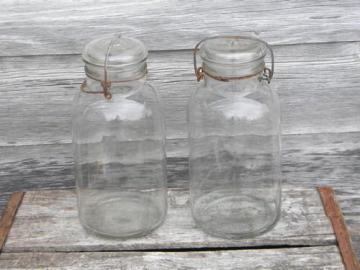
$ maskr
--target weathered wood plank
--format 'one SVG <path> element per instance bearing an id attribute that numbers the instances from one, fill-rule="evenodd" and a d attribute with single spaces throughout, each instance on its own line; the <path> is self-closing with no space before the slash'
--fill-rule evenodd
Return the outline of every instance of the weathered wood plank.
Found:
<path id="1" fill-rule="evenodd" d="M 318 189 L 324 208 L 325 213 L 330 220 L 332 224 L 333 229 L 336 236 L 337 242 L 342 258 L 344 264 L 346 269 L 356 270 L 360 269 L 360 265 L 356 255 L 352 246 L 350 235 L 347 227 L 340 207 L 335 197 L 335 193 L 331 187 L 319 187 Z"/>
<path id="2" fill-rule="evenodd" d="M 339 204 L 344 215 L 346 225 L 349 230 L 351 238 L 352 245 L 356 254 L 359 260 L 360 258 L 360 188 L 355 186 L 352 188 L 338 188 L 335 193 L 336 193 L 336 197 Z M 360 178 L 356 178 L 357 180 Z"/>
<path id="3" fill-rule="evenodd" d="M 85 43 L 99 35 L 117 32 L 137 37 L 143 40 L 151 50 L 190 49 L 200 39 L 204 37 L 219 34 L 236 34 L 252 31 L 258 33 L 260 37 L 272 43 L 283 44 L 353 41 L 360 41 L 360 3 L 356 0 L 332 1 L 328 0 L 318 1 L 305 0 L 301 1 L 275 1 L 271 0 L 261 1 L 238 1 L 234 0 L 214 1 L 201 0 L 183 1 L 150 0 L 122 1 L 105 0 L 101 1 L 63 1 L 59 2 L 39 1 L 12 1 L 6 0 L 1 2 L 0 21 L 0 56 L 55 54 L 68 54 L 79 53 Z"/>
<path id="4" fill-rule="evenodd" d="M 314 186 L 326 184 L 337 187 L 336 194 L 342 209 L 353 240 L 354 247 L 360 258 L 360 217 L 359 170 L 359 158 L 358 143 L 359 133 L 351 133 L 349 134 L 318 134 L 295 136 L 285 136 L 283 146 L 283 178 L 285 183 L 300 186 Z M 0 180 L 1 189 L 11 191 L 22 189 L 70 187 L 74 185 L 72 170 L 71 145 L 46 145 L 44 146 L 6 147 L 1 148 L 3 159 L 1 164 L 2 170 L 2 176 Z M 168 160 L 169 185 L 175 187 L 187 187 L 188 179 L 187 162 L 186 158 L 175 157 Z M 187 151 L 181 152 L 177 151 L 175 155 L 184 155 Z M 181 142 L 177 142 L 179 150 L 183 148 Z"/>
<path id="5" fill-rule="evenodd" d="M 14 192 L 9 199 L 9 200 L 3 213 L 0 219 L 0 252 L 2 251 L 3 245 L 4 247 L 9 232 L 12 227 L 13 222 L 15 219 L 17 211 L 21 204 L 23 198 L 25 194 L 25 192 Z"/>
<path id="6" fill-rule="evenodd" d="M 351 132 L 360 131 L 360 107 L 358 103 L 360 99 L 360 82 L 357 70 L 360 70 L 360 43 L 335 43 L 331 44 L 316 44 L 276 47 L 275 52 L 277 59 L 275 78 L 271 86 L 279 92 L 282 106 L 283 130 L 284 134 L 295 134 L 329 132 Z M 0 119 L 0 145 L 20 145 L 48 143 L 67 143 L 71 141 L 71 109 L 73 96 L 79 91 L 79 86 L 84 75 L 80 56 L 74 56 L 13 57 L 1 59 L 0 72 L 0 115 L 8 115 Z M 197 87 L 193 73 L 191 50 L 179 52 L 164 52 L 151 54 L 149 61 L 149 79 L 159 90 L 159 94 L 163 101 L 166 120 L 168 138 L 183 138 L 187 136 L 186 121 L 186 108 L 191 91 Z"/>
<path id="7" fill-rule="evenodd" d="M 5 253 L 0 255 L 0 265 L 1 269 L 31 269 L 38 268 L 55 269 L 64 268 L 74 270 L 87 268 L 104 270 L 108 269 L 135 270 L 164 270 L 172 269 L 203 270 L 219 269 L 226 270 L 245 269 L 250 270 L 261 269 L 268 270 L 272 269 L 301 270 L 305 269 L 310 270 L 328 269 L 326 270 L 344 269 L 336 246 L 319 247 L 250 250 L 207 251 L 195 252 L 100 252 L 62 253 Z"/>
<path id="8" fill-rule="evenodd" d="M 44 188 L 50 189 L 74 187 L 73 159 L 72 148 L 71 144 L 57 144 L 53 145 L 38 145 L 7 147 L 0 147 L 1 156 L 0 157 L 0 192 L 11 192 L 19 190 L 24 190 Z M 171 187 L 183 187 L 185 180 L 186 184 L 188 179 L 187 158 L 176 156 L 184 152 L 177 150 L 184 148 L 184 143 L 177 140 L 169 140 L 167 143 L 167 151 L 170 158 L 167 165 L 168 177 L 168 182 Z M 0 203 L 2 202 L 0 197 Z"/>
<path id="9" fill-rule="evenodd" d="M 4 193 L 0 193 L 0 216 L 1 218 L 3 214 L 3 210 L 4 210 L 7 203 L 10 198 L 10 197 L 12 193 L 13 192 L 2 192 Z"/>
<path id="10" fill-rule="evenodd" d="M 340 190 L 347 188 L 339 197 L 340 201 L 344 198 L 344 211 L 360 214 L 360 202 L 359 198 L 360 180 L 360 158 L 359 141 L 360 133 L 339 133 L 331 134 L 283 135 L 282 166 L 284 183 L 307 187 L 313 187 L 321 185 L 329 185 Z M 60 145 L 47 145 L 0 147 L 1 156 L 0 161 L 1 172 L 0 183 L 0 191 L 5 192 L 44 188 L 74 187 L 72 147 L 70 143 Z M 186 140 L 169 140 L 167 146 L 168 158 L 168 182 L 171 187 L 188 187 L 188 148 Z M 347 204 L 348 198 L 356 205 Z"/>
<path id="11" fill-rule="evenodd" d="M 360 215 L 356 215 L 344 214 L 346 224 L 349 229 L 350 232 L 352 245 L 357 255 L 358 260 L 360 260 Z"/>
<path id="12" fill-rule="evenodd" d="M 353 216 L 348 214 L 344 214 L 345 222 L 349 230 L 351 237 L 351 242 L 354 250 L 357 256 L 358 260 L 360 260 L 360 216 L 358 215 Z"/>
<path id="13" fill-rule="evenodd" d="M 336 191 L 336 198 L 341 208 L 341 210 L 344 215 L 346 225 L 350 233 L 352 246 L 356 254 L 358 259 L 360 258 L 360 190 L 357 186 L 357 184 L 354 184 L 354 187 L 346 188 L 340 187 Z M 355 176 L 352 180 L 356 181 L 359 179 Z M 343 181 L 339 180 L 337 181 L 341 183 Z"/>
<path id="14" fill-rule="evenodd" d="M 336 191 L 336 197 L 338 202 L 340 203 L 341 207 L 343 213 L 349 214 L 360 217 L 360 189 L 356 186 L 354 184 L 353 188 L 343 188 L 345 189 L 338 188 Z M 360 233 L 360 225 L 358 229 L 359 235 Z"/>
<path id="15" fill-rule="evenodd" d="M 189 198 L 188 191 L 174 190 L 169 190 L 169 207 L 166 221 L 161 227 L 151 234 L 142 238 L 121 241 L 112 239 L 106 239 L 89 235 L 80 225 L 78 217 L 75 192 L 70 190 L 40 191 L 27 192 L 19 209 L 6 243 L 3 252 L 30 252 L 67 251 L 139 250 L 194 248 L 244 247 L 297 245 L 330 245 L 335 243 L 335 237 L 330 223 L 324 212 L 317 189 L 309 189 L 295 188 L 289 189 L 283 188 L 283 194 L 281 218 L 277 225 L 269 232 L 253 239 L 246 239 L 235 241 L 216 238 L 207 235 L 197 228 L 192 218 L 189 206 Z"/>
<path id="16" fill-rule="evenodd" d="M 313 187 L 320 185 L 330 185 L 336 188 L 336 195 L 345 217 L 358 257 L 360 257 L 360 198 L 359 165 L 360 153 L 358 144 L 360 133 L 287 135 L 283 139 L 283 155 L 282 159 L 283 167 L 283 180 L 285 184 L 298 186 Z M 72 163 L 71 144 L 63 145 L 47 145 L 12 147 L 1 147 L 2 157 L 0 161 L 1 170 L 0 187 L 2 191 L 28 190 L 28 189 L 74 187 L 74 180 L 72 170 Z M 188 187 L 187 158 L 183 157 L 187 155 L 186 141 L 172 139 L 168 145 L 168 152 L 171 157 L 168 161 L 168 179 L 170 187 Z M 1 205 L 6 204 L 9 193 L 0 196 Z M 175 144 L 175 148 L 170 145 Z"/>

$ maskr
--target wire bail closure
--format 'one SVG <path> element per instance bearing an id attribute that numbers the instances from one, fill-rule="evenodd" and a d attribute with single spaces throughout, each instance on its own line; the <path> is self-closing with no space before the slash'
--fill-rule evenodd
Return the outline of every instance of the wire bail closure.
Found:
<path id="1" fill-rule="evenodd" d="M 89 91 L 85 90 L 85 89 L 87 85 L 86 78 L 83 82 L 80 87 L 80 90 L 83 92 L 93 94 L 103 94 L 106 99 L 110 100 L 112 97 L 110 90 L 112 82 L 108 80 L 107 69 L 109 55 L 114 43 L 116 39 L 117 38 L 121 36 L 114 36 L 111 40 L 108 46 L 105 57 L 104 62 L 104 80 L 98 80 L 96 81 L 100 81 L 101 85 L 103 91 Z M 91 78 L 95 80 L 97 79 L 93 78 Z"/>
<path id="2" fill-rule="evenodd" d="M 111 40 L 107 49 L 107 50 L 104 62 L 104 81 L 101 82 L 101 85 L 103 89 L 103 93 L 105 98 L 109 100 L 112 98 L 112 95 L 110 91 L 111 85 L 111 81 L 108 81 L 107 70 L 108 61 L 110 52 L 116 39 L 119 37 L 119 39 L 121 35 L 117 36 L 114 36 Z"/>
<path id="3" fill-rule="evenodd" d="M 90 91 L 86 90 L 87 84 L 86 79 L 83 81 L 80 87 L 80 90 L 85 93 L 92 94 L 103 94 L 104 96 L 107 100 L 111 100 L 112 96 L 112 94 L 110 90 L 113 83 L 117 83 L 128 82 L 138 80 L 146 76 L 147 74 L 147 65 L 145 62 L 145 71 L 142 75 L 132 79 L 126 80 L 122 80 L 112 81 L 108 80 L 108 61 L 110 53 L 116 39 L 121 37 L 121 35 L 115 35 L 111 40 L 108 46 L 105 57 L 104 62 L 104 80 L 100 80 L 93 77 L 88 74 L 87 73 L 87 77 L 90 77 L 92 80 L 99 81 L 101 85 L 102 89 L 102 91 Z"/>
<path id="4" fill-rule="evenodd" d="M 237 80 L 246 79 L 257 75 L 260 73 L 252 74 L 247 76 L 233 77 L 213 76 L 206 72 L 202 66 L 198 67 L 197 64 L 197 52 L 199 51 L 200 47 L 205 41 L 220 38 L 246 39 L 257 41 L 264 44 L 270 53 L 271 61 L 271 70 L 265 66 L 263 70 L 261 75 L 260 80 L 266 80 L 269 84 L 273 77 L 274 71 L 274 54 L 272 49 L 268 43 L 260 39 L 254 37 L 246 36 L 214 36 L 212 37 L 204 38 L 195 45 L 193 52 L 193 57 L 194 71 L 198 82 L 204 79 L 205 74 L 217 80 L 224 81 L 226 82 L 232 80 Z"/>

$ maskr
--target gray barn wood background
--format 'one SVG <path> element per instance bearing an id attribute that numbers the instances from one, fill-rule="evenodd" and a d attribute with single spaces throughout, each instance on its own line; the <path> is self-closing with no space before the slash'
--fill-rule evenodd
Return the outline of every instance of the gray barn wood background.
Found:
<path id="1" fill-rule="evenodd" d="M 73 160 L 71 150 L 71 108 L 72 100 L 84 76 L 80 53 L 85 43 L 100 35 L 118 32 L 141 39 L 150 48 L 149 67 L 149 79 L 158 89 L 164 104 L 166 118 L 168 143 L 167 148 L 170 186 L 186 186 L 187 181 L 186 104 L 191 90 L 196 87 L 192 66 L 192 48 L 197 41 L 206 36 L 254 32 L 274 46 L 276 64 L 275 77 L 271 86 L 278 91 L 281 100 L 283 124 L 283 155 L 282 162 L 285 185 L 304 186 L 327 184 L 335 188 L 352 235 L 357 252 L 360 256 L 360 34 L 360 0 L 329 1 L 293 0 L 221 0 L 187 0 L 97 1 L 93 0 L 63 1 L 29 0 L 17 1 L 1 0 L 0 7 L 0 190 L 3 194 L 0 198 L 2 205 L 11 191 L 25 189 L 73 187 L 74 183 L 72 171 Z"/>

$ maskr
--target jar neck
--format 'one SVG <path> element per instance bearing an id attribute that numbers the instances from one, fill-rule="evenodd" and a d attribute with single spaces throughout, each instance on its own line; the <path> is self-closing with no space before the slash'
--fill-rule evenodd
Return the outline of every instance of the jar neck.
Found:
<path id="1" fill-rule="evenodd" d="M 103 90 L 102 82 L 107 81 L 110 85 L 110 89 L 111 94 L 119 94 L 126 95 L 143 86 L 146 80 L 147 66 L 145 61 L 131 65 L 121 66 L 111 67 L 113 66 L 108 67 L 105 74 L 104 66 L 99 66 L 86 63 L 85 67 L 86 79 L 87 90 L 91 92 L 102 92 Z"/>
<path id="2" fill-rule="evenodd" d="M 126 81 L 121 82 L 119 81 L 115 81 L 117 82 L 112 81 L 109 90 L 112 95 L 121 95 L 125 96 L 129 95 L 133 93 L 137 90 L 143 87 L 146 81 L 146 75 L 141 78 L 136 80 Z M 86 79 L 86 83 L 87 91 L 94 92 L 102 92 L 103 90 L 102 86 L 102 82 L 98 80 L 94 80 L 93 78 L 87 76 Z"/>
<path id="3" fill-rule="evenodd" d="M 204 72 L 213 77 L 235 78 L 246 77 L 258 74 L 262 72 L 265 68 L 265 64 L 264 57 L 260 57 L 259 59 L 254 59 L 253 61 L 242 63 L 226 64 L 213 62 L 204 60 L 203 63 L 203 68 Z"/>
<path id="4" fill-rule="evenodd" d="M 147 66 L 145 61 L 131 65 L 119 66 L 114 66 L 116 67 L 111 66 L 107 67 L 106 72 L 106 77 L 105 72 L 104 66 L 99 66 L 86 63 L 85 68 L 85 72 L 87 77 L 94 80 L 103 81 L 108 80 L 106 81 L 116 82 L 131 81 L 135 80 L 140 79 L 146 75 L 147 71 Z"/>
<path id="5" fill-rule="evenodd" d="M 205 74 L 204 79 L 204 83 L 206 88 L 211 89 L 211 91 L 214 91 L 219 94 L 223 93 L 230 94 L 244 94 L 253 92 L 257 90 L 259 85 L 261 82 L 261 78 L 262 74 L 258 72 L 258 74 L 247 78 L 239 79 L 235 79 L 227 81 L 222 81 L 215 79 L 212 77 Z"/>

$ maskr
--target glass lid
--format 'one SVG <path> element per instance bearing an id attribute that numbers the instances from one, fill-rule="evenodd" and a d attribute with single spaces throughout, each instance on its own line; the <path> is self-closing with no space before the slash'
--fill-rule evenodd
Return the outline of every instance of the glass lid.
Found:
<path id="1" fill-rule="evenodd" d="M 143 43 L 136 39 L 119 36 L 114 36 L 112 37 L 104 37 L 96 39 L 90 42 L 86 45 L 82 55 L 82 58 L 85 63 L 97 66 L 104 66 L 107 53 L 108 57 L 107 67 L 114 67 L 112 68 L 136 64 L 145 61 L 149 53 Z"/>
<path id="2" fill-rule="evenodd" d="M 211 38 L 205 41 L 200 50 L 200 55 L 203 60 L 209 62 L 227 65 L 228 64 L 230 65 L 246 63 L 261 59 L 266 55 L 266 44 L 260 40 L 244 37 L 214 37 L 216 38 Z"/>

